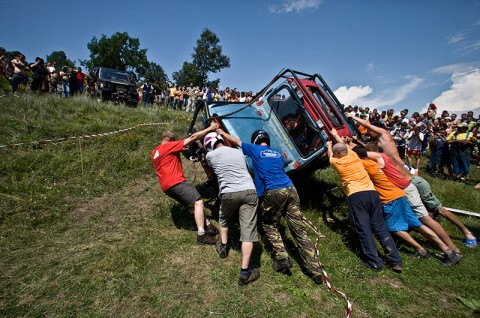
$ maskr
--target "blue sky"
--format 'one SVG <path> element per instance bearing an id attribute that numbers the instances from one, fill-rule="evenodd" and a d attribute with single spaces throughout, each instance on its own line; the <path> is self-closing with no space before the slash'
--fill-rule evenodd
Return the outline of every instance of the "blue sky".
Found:
<path id="1" fill-rule="evenodd" d="M 0 0 L 2 16 L 0 20 L 0 45 L 9 50 L 18 50 L 24 53 L 29 61 L 57 50 L 63 50 L 71 60 L 86 59 L 90 55 L 86 45 L 93 37 L 110 36 L 118 31 L 140 39 L 141 47 L 148 49 L 148 59 L 161 65 L 171 80 L 172 73 L 180 69 L 184 61 L 191 61 L 191 55 L 203 28 L 209 28 L 218 35 L 224 54 L 230 57 L 231 67 L 216 74 L 211 74 L 210 79 L 220 78 L 222 86 L 235 87 L 239 90 L 259 91 L 284 67 L 308 73 L 320 73 L 342 103 L 379 108 L 422 110 L 429 102 L 434 102 L 440 109 L 461 110 L 478 108 L 480 99 L 480 0 L 393 1 L 387 0 L 235 0 L 190 0 L 186 1 L 122 0 L 113 1 L 17 0 Z"/>

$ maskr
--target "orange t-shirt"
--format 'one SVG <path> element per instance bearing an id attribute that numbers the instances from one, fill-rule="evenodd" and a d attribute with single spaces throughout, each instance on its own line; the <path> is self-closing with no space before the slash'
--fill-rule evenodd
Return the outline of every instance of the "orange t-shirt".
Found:
<path id="1" fill-rule="evenodd" d="M 362 164 L 361 160 L 356 153 L 349 149 L 348 150 L 347 155 L 341 158 L 330 157 L 330 162 L 333 167 L 337 172 L 341 179 L 342 188 L 347 197 L 357 192 L 375 190 L 374 186 Z"/>
<path id="2" fill-rule="evenodd" d="M 161 187 L 164 192 L 175 185 L 186 180 L 184 176 L 180 158 L 180 153 L 183 149 L 184 145 L 184 140 L 178 140 L 161 144 L 152 151 L 151 158 L 154 167 Z"/>
<path id="3" fill-rule="evenodd" d="M 380 167 L 379 164 L 372 160 L 368 159 L 365 159 L 361 161 L 363 165 L 374 185 L 380 197 L 381 204 L 386 204 L 392 201 L 400 198 L 405 196 L 405 193 L 399 188 L 392 183 L 386 176 Z"/>

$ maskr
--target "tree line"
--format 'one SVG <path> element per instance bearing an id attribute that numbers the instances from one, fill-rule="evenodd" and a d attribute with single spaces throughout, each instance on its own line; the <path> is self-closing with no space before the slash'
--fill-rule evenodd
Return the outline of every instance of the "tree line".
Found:
<path id="1" fill-rule="evenodd" d="M 147 59 L 147 48 L 141 48 L 140 40 L 131 36 L 126 32 L 117 32 L 108 38 L 104 33 L 98 39 L 95 35 L 87 45 L 90 52 L 89 59 L 79 60 L 80 64 L 90 70 L 96 67 L 107 67 L 128 72 L 137 80 L 148 81 L 165 87 L 169 79 L 162 66 Z M 192 60 L 184 62 L 180 70 L 172 74 L 173 81 L 180 86 L 187 86 L 192 83 L 196 86 L 218 88 L 220 79 L 209 80 L 209 75 L 230 67 L 230 58 L 222 53 L 222 47 L 219 43 L 220 39 L 211 29 L 205 28 L 198 39 L 191 55 Z M 50 55 L 46 55 L 46 61 L 60 67 L 66 66 L 71 69 L 75 66 L 74 62 L 68 59 L 64 51 L 53 51 Z M 11 51 L 6 55 L 13 58 L 19 51 Z"/>

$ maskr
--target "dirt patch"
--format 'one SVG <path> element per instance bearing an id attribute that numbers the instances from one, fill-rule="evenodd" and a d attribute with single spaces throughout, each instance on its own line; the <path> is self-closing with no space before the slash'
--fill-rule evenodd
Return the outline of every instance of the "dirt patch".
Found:
<path id="1" fill-rule="evenodd" d="M 371 284 L 374 285 L 388 285 L 394 288 L 404 288 L 404 286 L 402 282 L 400 280 L 392 278 L 386 278 L 376 277 L 371 280 Z"/>
<path id="2" fill-rule="evenodd" d="M 115 222 L 119 217 L 126 218 L 132 218 L 138 220 L 144 219 L 152 213 L 155 199 L 155 195 L 162 195 L 156 182 L 155 176 L 146 176 L 145 179 L 140 179 L 133 182 L 114 192 L 105 193 L 101 196 L 78 204 L 76 208 L 70 212 L 71 224 L 74 227 L 80 227 L 89 223 L 92 219 L 99 218 L 105 223 Z"/>

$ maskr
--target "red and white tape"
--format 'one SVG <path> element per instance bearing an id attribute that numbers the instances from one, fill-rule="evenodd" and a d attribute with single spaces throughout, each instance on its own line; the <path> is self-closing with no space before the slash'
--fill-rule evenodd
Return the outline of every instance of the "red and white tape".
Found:
<path id="1" fill-rule="evenodd" d="M 4 145 L 0 145 L 0 149 L 5 148 L 16 147 L 26 145 L 33 145 L 51 143 L 61 142 L 71 140 L 75 140 L 89 138 L 102 137 L 109 136 L 117 134 L 126 132 L 140 127 L 147 126 L 158 126 L 168 124 L 166 123 L 142 123 L 144 124 L 139 124 L 132 127 L 105 133 L 94 134 L 88 135 L 83 135 L 67 137 L 54 139 L 48 139 L 37 141 L 18 143 L 8 144 Z"/>
<path id="2" fill-rule="evenodd" d="M 315 247 L 315 252 L 317 257 L 319 261 L 320 268 L 321 268 L 324 280 L 327 287 L 329 289 L 335 294 L 339 295 L 344 298 L 344 299 L 346 303 L 346 309 L 347 313 L 346 317 L 349 318 L 352 312 L 352 306 L 346 294 L 343 292 L 333 287 L 332 286 L 329 279 L 328 275 L 324 269 L 324 268 L 320 260 L 320 257 L 318 247 L 319 243 L 319 239 L 325 237 L 325 236 L 321 234 L 317 227 L 303 216 L 302 217 L 303 220 L 309 228 L 317 234 L 317 238 L 314 245 Z"/>

